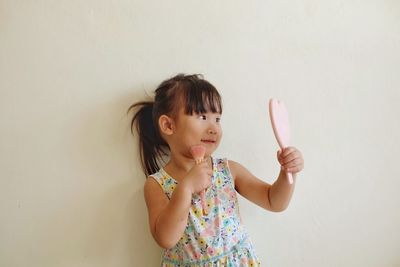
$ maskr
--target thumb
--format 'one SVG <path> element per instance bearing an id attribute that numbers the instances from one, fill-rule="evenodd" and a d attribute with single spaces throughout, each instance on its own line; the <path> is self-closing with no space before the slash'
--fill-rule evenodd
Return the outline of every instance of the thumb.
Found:
<path id="1" fill-rule="evenodd" d="M 281 162 L 281 158 L 280 157 L 282 153 L 282 150 L 278 150 L 277 153 L 277 159 L 280 164 Z"/>

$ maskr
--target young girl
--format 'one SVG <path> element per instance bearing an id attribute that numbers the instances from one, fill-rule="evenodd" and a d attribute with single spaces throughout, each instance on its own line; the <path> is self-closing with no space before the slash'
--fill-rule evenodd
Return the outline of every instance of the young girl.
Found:
<path id="1" fill-rule="evenodd" d="M 240 217 L 236 192 L 256 204 L 268 210 L 278 212 L 287 208 L 295 185 L 288 182 L 285 172 L 291 172 L 295 181 L 296 174 L 303 169 L 303 159 L 301 154 L 294 146 L 278 151 L 277 158 L 281 166 L 280 174 L 272 186 L 253 175 L 239 163 L 229 160 L 212 157 L 219 144 L 222 136 L 222 131 L 220 123 L 222 111 L 221 97 L 215 87 L 199 75 L 185 75 L 181 74 L 162 82 L 155 91 L 155 101 L 137 103 L 128 108 L 136 110 L 130 127 L 135 125 L 139 134 L 140 152 L 143 169 L 148 177 L 144 186 L 145 198 L 148 210 L 150 230 L 156 242 L 164 249 L 161 267 L 186 266 L 260 266 L 247 232 L 244 227 Z M 206 150 L 204 160 L 197 165 L 190 152 L 192 147 L 199 144 L 204 146 Z M 203 211 L 200 195 L 204 191 L 207 212 Z"/>

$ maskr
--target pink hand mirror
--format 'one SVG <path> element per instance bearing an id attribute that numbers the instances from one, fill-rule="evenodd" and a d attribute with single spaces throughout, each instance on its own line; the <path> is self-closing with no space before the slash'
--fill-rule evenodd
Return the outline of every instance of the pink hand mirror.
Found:
<path id="1" fill-rule="evenodd" d="M 275 137 L 281 149 L 285 148 L 285 147 L 289 146 L 290 140 L 290 133 L 288 113 L 286 108 L 283 102 L 275 99 L 270 99 L 269 104 L 269 112 L 272 126 Z M 287 173 L 287 177 L 290 184 L 294 183 L 293 182 L 293 178 L 291 173 Z"/>

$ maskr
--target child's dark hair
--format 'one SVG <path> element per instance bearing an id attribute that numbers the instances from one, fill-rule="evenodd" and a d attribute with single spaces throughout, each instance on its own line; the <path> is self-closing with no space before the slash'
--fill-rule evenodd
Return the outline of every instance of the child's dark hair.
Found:
<path id="1" fill-rule="evenodd" d="M 133 109 L 135 110 L 133 118 L 131 122 L 131 130 L 133 134 L 134 124 L 139 135 L 140 153 L 142 167 L 147 176 L 156 172 L 160 169 L 159 162 L 162 161 L 164 156 L 168 155 L 169 147 L 160 134 L 158 123 L 159 117 L 164 114 L 173 117 L 177 115 L 180 107 L 184 107 L 184 113 L 188 115 L 205 113 L 207 112 L 222 113 L 222 103 L 220 95 L 215 87 L 207 81 L 199 74 L 187 75 L 183 74 L 179 74 L 162 82 L 155 91 L 154 101 L 143 101 L 135 103 L 129 107 L 128 112 Z"/>

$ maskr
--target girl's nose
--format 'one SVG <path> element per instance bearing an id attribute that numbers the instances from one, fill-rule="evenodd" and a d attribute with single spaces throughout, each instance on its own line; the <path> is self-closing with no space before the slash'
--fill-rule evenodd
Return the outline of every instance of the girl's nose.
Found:
<path id="1" fill-rule="evenodd" d="M 216 130 L 210 129 L 208 131 L 209 134 L 216 134 L 217 133 Z"/>

